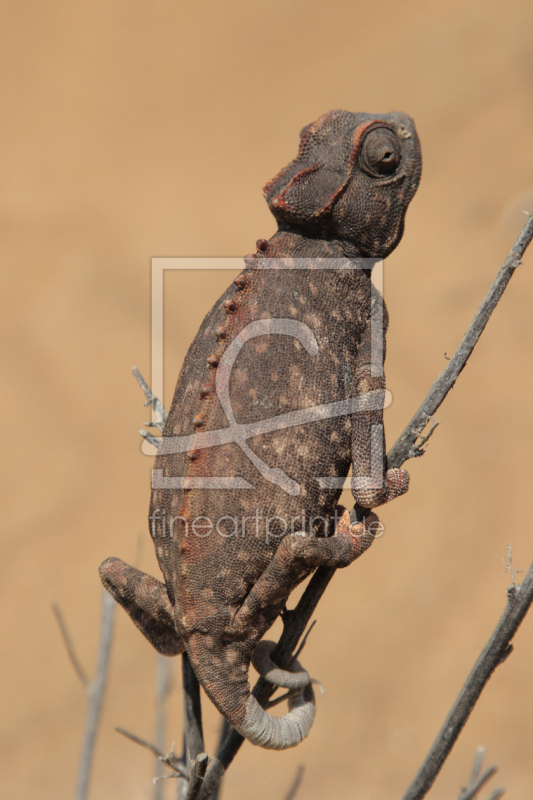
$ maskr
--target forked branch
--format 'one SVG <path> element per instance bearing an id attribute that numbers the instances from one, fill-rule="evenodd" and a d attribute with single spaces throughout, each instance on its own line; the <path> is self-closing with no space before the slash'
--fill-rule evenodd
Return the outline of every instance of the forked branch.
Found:
<path id="1" fill-rule="evenodd" d="M 487 682 L 498 665 L 504 662 L 513 650 L 511 642 L 533 601 L 533 562 L 522 584 L 517 586 L 513 584 L 509 587 L 507 605 L 499 622 L 476 662 L 460 692 L 416 777 L 405 794 L 402 800 L 419 800 L 424 797 L 431 787 L 441 768 L 457 739 Z"/>

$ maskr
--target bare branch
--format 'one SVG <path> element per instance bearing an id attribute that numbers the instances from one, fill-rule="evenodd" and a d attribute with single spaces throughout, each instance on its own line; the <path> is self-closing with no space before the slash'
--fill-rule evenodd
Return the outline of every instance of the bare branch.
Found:
<path id="1" fill-rule="evenodd" d="M 515 586 L 516 580 L 516 575 L 525 571 L 526 570 L 520 569 L 515 569 L 513 564 L 512 553 L 512 546 L 509 544 L 507 549 L 508 553 L 508 562 L 503 558 L 502 560 L 506 568 L 500 576 L 501 578 L 508 570 L 511 573 L 512 585 Z"/>
<path id="2" fill-rule="evenodd" d="M 141 747 L 145 747 L 157 758 L 163 758 L 163 753 L 159 750 L 152 744 L 151 744 L 133 733 L 131 733 L 124 728 L 120 728 L 118 725 L 115 729 L 117 733 L 119 733 L 126 737 L 126 739 L 131 739 L 131 741 L 141 745 Z"/>
<path id="3" fill-rule="evenodd" d="M 483 762 L 486 748 L 482 746 L 478 746 L 471 775 L 468 786 L 475 784 L 479 776 Z"/>
<path id="4" fill-rule="evenodd" d="M 167 712 L 167 702 L 170 691 L 171 683 L 171 660 L 167 657 L 157 653 L 156 680 L 156 718 L 154 736 L 155 745 L 157 749 L 163 750 L 165 743 L 166 724 Z M 153 796 L 154 800 L 163 800 L 163 784 L 159 782 L 155 782 Z M 163 776 L 163 760 L 157 761 L 156 777 Z"/>
<path id="5" fill-rule="evenodd" d="M 154 396 L 149 386 L 136 366 L 131 369 L 134 376 L 144 392 L 146 399 L 145 406 L 151 405 L 155 417 L 154 421 L 143 423 L 148 427 L 154 427 L 162 432 L 164 426 L 168 415 L 167 411 L 160 400 Z M 161 441 L 160 437 L 155 436 L 142 428 L 139 432 L 141 436 L 158 448 Z"/>
<path id="6" fill-rule="evenodd" d="M 434 383 L 425 399 L 391 450 L 388 455 L 388 467 L 399 467 L 408 459 L 422 454 L 415 443 L 430 418 L 435 414 L 466 364 L 490 317 L 501 297 L 515 270 L 520 264 L 522 256 L 533 238 L 533 215 L 528 215 L 528 220 L 510 251 L 458 348 L 444 370 Z"/>
<path id="7" fill-rule="evenodd" d="M 155 757 L 159 758 L 163 758 L 162 752 L 152 744 L 129 732 L 121 727 L 117 726 L 114 730 L 132 741 L 137 744 L 149 750 Z"/>
<path id="8" fill-rule="evenodd" d="M 309 627 L 302 640 L 293 658 L 293 662 L 298 659 L 306 644 L 309 636 L 316 623 L 316 620 L 314 620 Z"/>
<path id="9" fill-rule="evenodd" d="M 76 654 L 73 643 L 59 606 L 55 603 L 51 603 L 51 607 L 58 623 L 61 634 L 69 657 L 74 669 L 85 688 L 89 687 L 89 680 Z"/>
<path id="10" fill-rule="evenodd" d="M 186 800 L 198 800 L 207 768 L 209 758 L 206 753 L 199 753 L 193 765 L 191 778 L 188 791 L 186 796 Z"/>
<path id="11" fill-rule="evenodd" d="M 186 767 L 185 762 L 177 757 L 173 749 L 174 744 L 169 753 L 165 756 L 160 756 L 159 760 L 172 768 L 179 778 L 184 778 L 187 782 L 190 778 L 190 773 Z"/>
<path id="12" fill-rule="evenodd" d="M 497 770 L 495 766 L 490 767 L 480 776 L 481 769 L 483 762 L 486 748 L 480 746 L 477 748 L 476 755 L 472 772 L 468 785 L 462 789 L 458 800 L 475 800 L 479 792 Z M 498 788 L 493 791 L 488 800 L 497 800 L 506 790 L 502 788 Z"/>
<path id="13" fill-rule="evenodd" d="M 419 800 L 427 794 L 464 726 L 482 691 L 496 667 L 506 659 L 512 650 L 511 641 L 533 602 L 533 563 L 520 587 L 511 586 L 508 590 L 508 601 L 505 611 L 462 688 L 420 770 L 402 800 Z"/>
<path id="14" fill-rule="evenodd" d="M 294 799 L 302 781 L 305 770 L 305 768 L 303 765 L 299 765 L 294 779 L 292 784 L 284 799 L 285 800 L 294 800 Z"/>
<path id="15" fill-rule="evenodd" d="M 181 779 L 178 781 L 177 792 L 177 800 L 185 800 L 188 789 L 189 782 L 190 778 L 190 769 L 188 772 L 189 777 L 186 779 Z M 183 737 L 182 757 L 182 761 L 184 764 L 188 764 L 187 751 L 186 739 L 185 730 L 185 709 L 184 711 Z"/>
<path id="16" fill-rule="evenodd" d="M 505 788 L 499 787 L 493 791 L 487 800 L 498 800 L 502 797 L 505 792 Z"/>
<path id="17" fill-rule="evenodd" d="M 95 677 L 87 688 L 88 703 L 82 749 L 79 767 L 75 800 L 86 800 L 88 789 L 94 748 L 106 685 L 108 672 L 113 631 L 113 626 L 116 603 L 109 593 L 104 588 L 102 599 L 102 611 L 100 631 L 100 640 Z"/>
<path id="18" fill-rule="evenodd" d="M 192 668 L 188 655 L 184 652 L 182 655 L 182 666 L 184 701 L 184 709 L 185 735 L 188 763 L 194 762 L 200 754 L 204 752 L 200 693 L 200 688 L 198 680 Z"/>
<path id="19" fill-rule="evenodd" d="M 217 754 L 225 741 L 230 731 L 231 727 L 227 720 L 222 716 L 221 723 L 218 745 L 216 750 Z M 214 791 L 211 796 L 211 800 L 219 800 L 220 793 L 222 784 L 222 780 L 219 780 Z"/>
<path id="20" fill-rule="evenodd" d="M 186 770 L 183 762 L 177 758 L 175 754 L 172 750 L 165 757 L 161 751 L 152 744 L 131 733 L 120 727 L 115 727 L 115 730 L 137 744 L 147 749 L 162 762 L 168 765 L 176 772 L 179 777 L 183 777 L 188 781 L 190 777 L 190 773 Z"/>
<path id="21" fill-rule="evenodd" d="M 492 766 L 485 771 L 472 786 L 466 787 L 466 789 L 462 791 L 459 797 L 459 800 L 475 800 L 479 792 L 496 772 L 498 767 Z"/>

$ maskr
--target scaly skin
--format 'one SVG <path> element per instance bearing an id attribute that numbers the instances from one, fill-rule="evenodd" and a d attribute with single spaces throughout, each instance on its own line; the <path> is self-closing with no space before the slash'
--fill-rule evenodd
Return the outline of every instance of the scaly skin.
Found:
<path id="1" fill-rule="evenodd" d="M 371 115 L 334 110 L 303 130 L 298 156 L 265 187 L 265 196 L 280 228 L 269 241 L 259 239 L 257 252 L 245 259 L 246 268 L 208 313 L 185 359 L 154 466 L 164 481 L 151 492 L 150 527 L 164 579 L 164 585 L 113 558 L 101 565 L 102 581 L 156 648 L 168 655 L 187 650 L 198 680 L 221 713 L 251 742 L 277 750 L 295 745 L 308 734 L 314 715 L 314 698 L 306 672 L 282 675 L 282 684 L 298 689 L 284 718 L 274 719 L 251 696 L 247 672 L 256 646 L 281 611 L 292 589 L 319 565 L 347 566 L 372 543 L 377 517 L 371 513 L 363 523 L 350 526 L 348 514 L 337 505 L 341 488 L 323 488 L 317 477 L 344 478 L 353 464 L 353 494 L 362 507 L 373 508 L 407 491 L 409 475 L 403 470 L 387 470 L 381 408 L 340 415 L 258 433 L 240 444 L 233 441 L 202 448 L 204 433 L 228 428 L 231 411 L 238 426 L 354 398 L 367 400 L 384 390 L 382 339 L 389 319 L 383 307 L 383 332 L 370 325 L 371 305 L 382 301 L 371 286 L 370 269 L 340 269 L 340 260 L 385 257 L 402 237 L 405 213 L 418 185 L 421 169 L 420 147 L 412 119 L 402 114 Z M 195 479 L 217 476 L 243 478 L 250 488 L 198 488 Z M 335 269 L 281 269 L 300 259 L 338 259 Z M 361 481 L 378 463 L 380 486 L 363 486 Z M 176 452 L 176 437 L 191 436 L 189 452 Z M 189 478 L 189 487 L 168 487 L 177 476 Z M 229 394 L 225 402 L 221 386 L 229 380 Z"/>

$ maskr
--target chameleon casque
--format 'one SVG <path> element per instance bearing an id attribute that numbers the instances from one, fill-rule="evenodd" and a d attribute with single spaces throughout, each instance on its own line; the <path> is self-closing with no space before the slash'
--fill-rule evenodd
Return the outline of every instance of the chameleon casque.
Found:
<path id="1" fill-rule="evenodd" d="M 352 491 L 358 504 L 369 510 L 407 492 L 409 476 L 403 469 L 387 469 L 382 421 L 384 338 L 388 317 L 383 305 L 380 326 L 370 324 L 372 303 L 383 302 L 371 283 L 371 270 L 360 259 L 386 257 L 401 240 L 406 212 L 421 176 L 420 146 L 413 120 L 401 112 L 378 115 L 337 110 L 327 113 L 301 131 L 298 156 L 265 186 L 264 193 L 279 229 L 269 241 L 260 238 L 243 271 L 208 313 L 185 358 L 156 458 L 149 520 L 164 584 L 112 557 L 100 565 L 101 580 L 157 651 L 168 656 L 187 651 L 196 676 L 211 700 L 232 726 L 252 743 L 275 750 L 295 746 L 308 734 L 314 718 L 315 702 L 309 675 L 296 663 L 294 672 L 277 669 L 270 659 L 271 643 L 259 641 L 283 609 L 291 590 L 319 565 L 346 567 L 372 543 L 377 517 L 370 511 L 362 522 L 351 523 L 349 513 L 338 504 L 343 478 L 353 466 Z M 262 709 L 250 692 L 248 673 L 252 660 L 258 671 L 274 684 L 292 689 L 288 714 L 278 719 Z M 363 410 L 305 419 L 283 416 L 356 398 L 362 402 L 378 395 L 381 401 Z M 234 488 L 202 488 L 198 478 L 236 479 Z M 379 481 L 369 488 L 364 482 L 377 458 Z M 233 435 L 209 444 L 205 434 L 229 429 Z M 276 417 L 290 421 L 284 427 L 264 425 Z"/>

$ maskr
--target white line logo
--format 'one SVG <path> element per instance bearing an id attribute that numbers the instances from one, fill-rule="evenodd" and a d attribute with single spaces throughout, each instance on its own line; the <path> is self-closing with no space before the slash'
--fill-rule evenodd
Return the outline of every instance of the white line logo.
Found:
<path id="1" fill-rule="evenodd" d="M 237 444 L 265 479 L 283 489 L 287 494 L 295 496 L 300 493 L 300 485 L 279 468 L 271 467 L 252 451 L 247 443 L 248 439 L 261 434 L 306 424 L 320 420 L 381 409 L 389 405 L 391 401 L 390 393 L 385 390 L 372 391 L 360 396 L 290 412 L 248 424 L 239 424 L 235 419 L 229 394 L 229 383 L 232 369 L 239 352 L 245 343 L 254 338 L 273 334 L 291 336 L 297 339 L 311 356 L 316 355 L 319 349 L 315 335 L 307 325 L 296 320 L 271 318 L 255 321 L 247 325 L 230 344 L 222 356 L 216 371 L 216 393 L 228 420 L 230 427 L 186 436 L 163 437 L 157 454 L 183 453 L 193 449 L 203 449 L 227 443 Z M 242 478 L 232 477 L 165 477 L 162 470 L 153 470 L 152 488 L 227 489 L 254 489 L 252 485 Z M 371 476 L 356 479 L 358 489 L 379 487 L 382 483 L 382 470 L 383 456 L 380 451 L 381 425 L 374 425 L 372 431 L 372 437 L 376 445 L 372 450 Z M 316 477 L 321 488 L 342 488 L 345 478 Z"/>

